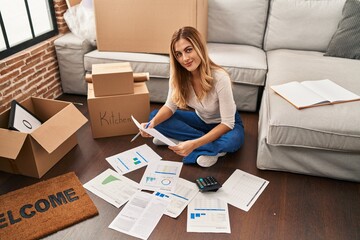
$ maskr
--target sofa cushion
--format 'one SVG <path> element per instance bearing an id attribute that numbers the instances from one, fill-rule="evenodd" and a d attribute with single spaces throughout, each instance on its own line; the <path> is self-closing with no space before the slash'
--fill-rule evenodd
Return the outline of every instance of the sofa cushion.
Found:
<path id="1" fill-rule="evenodd" d="M 325 56 L 343 57 L 345 58 L 360 59 L 360 0 L 347 0 L 343 9 L 343 17 L 339 24 L 338 28 L 331 40 L 327 49 Z"/>
<path id="2" fill-rule="evenodd" d="M 270 5 L 268 22 L 264 42 L 264 50 L 271 50 L 283 48 L 299 50 L 309 50 L 325 52 L 332 36 L 336 30 L 341 17 L 342 8 L 343 8 L 345 0 L 323 0 L 319 1 L 313 0 L 273 0 Z"/>
<path id="3" fill-rule="evenodd" d="M 240 44 L 246 44 L 258 47 L 262 47 L 263 39 L 266 23 L 268 7 L 268 0 L 257 1 L 251 0 L 208 0 L 208 42 L 210 42 Z"/>
<path id="4" fill-rule="evenodd" d="M 343 58 L 336 58 L 324 57 L 323 53 L 307 51 L 281 50 L 268 51 L 268 61 L 269 69 L 266 86 L 268 101 L 267 107 L 268 117 L 267 144 L 278 146 L 291 146 L 339 151 L 349 151 L 360 152 L 360 101 L 315 107 L 301 110 L 297 109 L 269 88 L 269 86 L 294 81 L 329 79 L 360 96 L 360 83 L 357 78 L 360 74 L 360 62 Z"/>
<path id="5" fill-rule="evenodd" d="M 233 82 L 259 86 L 263 86 L 265 84 L 265 80 L 267 69 L 266 56 L 265 52 L 261 49 L 256 47 L 245 45 L 224 44 L 214 43 L 208 43 L 209 56 L 215 63 L 223 67 L 227 70 L 231 77 Z"/>
<path id="6" fill-rule="evenodd" d="M 107 52 L 95 50 L 85 54 L 84 58 L 85 70 L 91 73 L 92 69 L 92 64 L 108 63 L 115 62 L 130 62 L 133 72 L 149 72 L 150 77 L 163 78 L 169 79 L 169 56 L 165 55 L 157 54 L 137 53 L 123 52 Z"/>
<path id="7" fill-rule="evenodd" d="M 224 67 L 228 71 L 234 82 L 243 83 L 259 86 L 263 86 L 265 81 L 265 77 L 267 69 L 266 58 L 265 52 L 262 49 L 250 46 L 243 45 L 221 44 L 209 43 L 208 46 L 210 58 L 216 63 Z M 92 64 L 115 62 L 130 62 L 134 72 L 149 72 L 151 77 L 162 78 L 169 79 L 169 56 L 157 54 L 132 53 L 124 52 L 106 52 L 95 50 L 84 55 L 85 67 L 86 71 L 91 72 L 92 68 Z"/>

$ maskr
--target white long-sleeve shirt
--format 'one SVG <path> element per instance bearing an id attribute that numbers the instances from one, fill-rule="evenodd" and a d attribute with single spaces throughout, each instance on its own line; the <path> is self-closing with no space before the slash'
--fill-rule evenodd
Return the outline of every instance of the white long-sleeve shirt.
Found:
<path id="1" fill-rule="evenodd" d="M 190 87 L 190 93 L 186 103 L 189 107 L 193 108 L 198 116 L 206 123 L 210 124 L 215 123 L 221 123 L 227 126 L 231 129 L 233 129 L 235 121 L 235 117 L 236 105 L 233 96 L 232 87 L 231 82 L 229 76 L 225 71 L 221 69 L 217 69 L 212 72 L 214 80 L 214 85 L 210 92 L 200 101 L 197 97 L 193 88 L 194 87 Z M 176 104 L 172 100 L 172 89 L 171 78 L 169 84 L 169 90 L 167 98 L 165 105 L 174 113 L 177 108 Z"/>

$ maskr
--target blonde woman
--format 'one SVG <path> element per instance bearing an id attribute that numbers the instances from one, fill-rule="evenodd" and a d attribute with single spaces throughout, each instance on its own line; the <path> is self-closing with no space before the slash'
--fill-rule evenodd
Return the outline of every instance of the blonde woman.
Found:
<path id="1" fill-rule="evenodd" d="M 167 99 L 164 105 L 158 110 L 154 110 L 150 115 L 150 122 L 147 128 L 155 128 L 164 135 L 172 139 L 177 140 L 178 144 L 169 148 L 177 154 L 184 157 L 183 163 L 196 163 L 203 167 L 209 167 L 215 164 L 219 157 L 223 156 L 228 152 L 235 152 L 244 144 L 244 130 L 241 118 L 237 111 L 233 96 L 230 78 L 225 70 L 210 60 L 206 45 L 202 38 L 201 34 L 193 27 L 183 27 L 175 32 L 172 37 L 170 47 L 170 66 L 171 74 L 169 82 L 169 90 Z M 153 142 L 158 145 L 163 145 L 159 140 L 153 138 Z M 147 133 L 141 132 L 142 137 L 151 137 Z M 148 123 L 142 123 L 143 127 Z"/>

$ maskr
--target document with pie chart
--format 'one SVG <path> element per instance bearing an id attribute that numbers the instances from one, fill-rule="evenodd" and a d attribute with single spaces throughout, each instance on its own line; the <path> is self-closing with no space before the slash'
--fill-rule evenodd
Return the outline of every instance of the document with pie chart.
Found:
<path id="1" fill-rule="evenodd" d="M 155 161 L 149 162 L 144 173 L 140 183 L 141 188 L 145 190 L 164 192 L 168 192 L 169 193 L 173 192 L 176 186 L 183 164 L 182 162 L 176 162 L 164 160 L 159 161 Z"/>

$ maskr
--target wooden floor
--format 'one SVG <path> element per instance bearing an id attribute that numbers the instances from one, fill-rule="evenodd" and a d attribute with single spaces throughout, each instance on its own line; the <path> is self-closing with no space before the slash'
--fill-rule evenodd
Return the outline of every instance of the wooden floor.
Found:
<path id="1" fill-rule="evenodd" d="M 208 168 L 203 168 L 193 165 L 184 165 L 180 176 L 192 182 L 196 176 L 214 175 L 220 182 L 224 182 L 237 168 L 265 179 L 270 182 L 248 213 L 229 205 L 231 229 L 231 234 L 220 234 L 190 233 L 186 232 L 186 209 L 176 220 L 164 215 L 149 238 L 154 240 L 185 239 L 191 240 L 202 239 L 210 240 L 233 239 L 287 239 L 327 239 L 351 240 L 360 239 L 360 184 L 356 183 L 275 171 L 264 171 L 256 169 L 257 129 L 258 113 L 241 113 L 245 128 L 245 145 L 236 153 L 228 154 L 212 167 Z M 103 171 L 110 167 L 105 158 L 145 143 L 166 160 L 181 161 L 181 157 L 176 155 L 163 146 L 154 146 L 150 139 L 139 138 L 131 144 L 132 135 L 93 140 L 89 122 L 78 131 L 78 138 L 79 144 L 72 150 L 40 180 L 45 180 L 74 170 L 82 183 L 87 182 Z M 99 216 L 82 222 L 49 236 L 45 239 L 72 239 L 76 240 L 101 239 L 134 239 L 134 238 L 108 228 L 108 226 L 121 210 L 116 208 L 89 192 L 89 195 L 99 210 Z M 37 179 L 0 172 L 0 195 L 40 181 Z M 83 114 L 88 117 L 86 97 L 73 95 L 62 95 L 60 99 L 83 103 L 83 106 L 76 105 Z M 139 182 L 144 172 L 144 167 L 125 176 Z M 152 104 L 152 108 L 159 108 L 159 104 Z"/>

